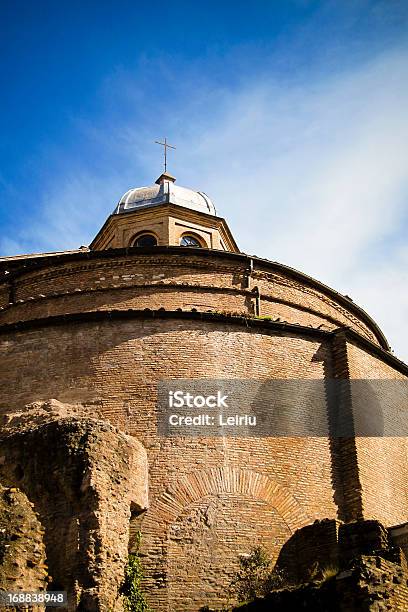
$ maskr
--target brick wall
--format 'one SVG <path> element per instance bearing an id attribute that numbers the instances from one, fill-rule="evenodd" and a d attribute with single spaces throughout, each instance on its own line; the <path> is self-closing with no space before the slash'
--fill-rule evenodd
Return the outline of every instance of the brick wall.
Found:
<path id="1" fill-rule="evenodd" d="M 335 517 L 337 510 L 333 499 L 330 447 L 326 438 L 265 438 L 163 439 L 157 437 L 155 425 L 156 381 L 165 378 L 296 378 L 322 378 L 331 368 L 330 343 L 303 336 L 211 322 L 167 319 L 147 320 L 130 320 L 80 323 L 26 330 L 2 336 L 1 405 L 3 410 L 17 409 L 30 401 L 53 397 L 61 401 L 84 404 L 92 415 L 97 414 L 135 436 L 146 446 L 149 456 L 150 509 L 142 522 L 147 586 L 155 610 L 186 610 L 186 599 L 194 600 L 195 604 L 221 600 L 238 562 L 238 555 L 249 551 L 253 544 L 264 540 L 275 559 L 283 543 L 296 529 L 318 518 Z M 195 560 L 191 559 L 192 549 L 203 552 Z M 186 584 L 180 577 L 187 574 L 191 576 Z M 192 530 L 195 544 L 191 546 Z"/>
<path id="2" fill-rule="evenodd" d="M 294 277 L 292 273 L 268 271 L 268 266 L 258 261 L 254 270 L 250 273 L 248 260 L 243 258 L 232 259 L 221 254 L 191 255 L 185 253 L 181 256 L 169 251 L 156 254 L 134 254 L 89 258 L 87 253 L 79 254 L 75 260 L 56 263 L 43 261 L 32 269 L 23 269 L 7 277 L 7 282 L 0 294 L 0 324 L 56 314 L 114 307 L 119 309 L 136 308 L 196 309 L 200 311 L 214 310 L 254 314 L 254 287 L 258 287 L 260 292 L 260 314 L 302 325 L 321 326 L 330 329 L 340 326 L 348 326 L 372 341 L 378 343 L 375 331 L 353 308 L 353 302 L 341 303 L 335 294 L 313 285 L 313 281 Z M 12 276 L 14 304 L 9 306 L 9 281 Z"/>
<path id="3" fill-rule="evenodd" d="M 101 418 L 141 440 L 148 452 L 150 510 L 132 521 L 131 532 L 142 529 L 146 587 L 154 610 L 193 611 L 203 604 L 221 604 L 240 557 L 254 545 L 263 542 L 274 559 L 296 530 L 318 519 L 378 518 L 387 526 L 406 521 L 406 449 L 400 441 L 366 440 L 335 441 L 322 438 L 158 438 L 156 427 L 157 381 L 170 378 L 293 379 L 396 377 L 403 369 L 379 350 L 379 356 L 362 343 L 349 341 L 347 334 L 328 333 L 339 326 L 348 326 L 367 341 L 380 345 L 379 331 L 361 314 L 332 293 L 282 271 L 272 272 L 259 261 L 250 275 L 248 259 L 215 255 L 175 254 L 170 251 L 156 255 L 130 253 L 114 256 L 82 257 L 18 272 L 13 280 L 16 303 L 7 306 L 9 291 L 4 291 L 0 325 L 25 320 L 27 324 L 0 328 L 0 413 L 19 411 L 27 403 L 54 398 L 62 402 L 82 404 L 87 415 Z M 289 326 L 219 317 L 181 317 L 174 313 L 140 313 L 143 308 L 175 310 L 220 311 L 254 314 L 256 286 L 260 293 L 260 314 L 290 322 Z M 76 313 L 103 311 L 85 319 Z M 46 317 L 68 314 L 59 320 Z"/>
<path id="4" fill-rule="evenodd" d="M 362 501 L 365 518 L 376 518 L 387 526 L 403 523 L 408 520 L 408 442 L 406 437 L 386 437 L 357 437 L 356 443 L 359 474 L 362 490 Z M 347 346 L 350 375 L 351 379 L 392 379 L 406 380 L 403 374 L 397 371 L 377 357 L 359 347 L 354 343 L 349 342 Z M 370 408 L 375 409 L 374 403 Z"/>

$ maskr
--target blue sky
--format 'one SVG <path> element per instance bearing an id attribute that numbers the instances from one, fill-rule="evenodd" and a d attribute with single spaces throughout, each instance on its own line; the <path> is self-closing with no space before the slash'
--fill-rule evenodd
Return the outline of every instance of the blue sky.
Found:
<path id="1" fill-rule="evenodd" d="M 89 243 L 122 194 L 130 187 L 152 183 L 161 171 L 161 150 L 153 141 L 166 135 L 177 147 L 168 164 L 180 184 L 205 191 L 213 198 L 220 214 L 227 218 L 242 250 L 291 265 L 349 295 L 379 321 L 397 355 L 408 361 L 408 241 L 408 2 L 395 0 L 372 1 L 354 0 L 321 1 L 293 0 L 132 2 L 90 1 L 0 0 L 0 255 L 28 252 L 62 250 Z"/>

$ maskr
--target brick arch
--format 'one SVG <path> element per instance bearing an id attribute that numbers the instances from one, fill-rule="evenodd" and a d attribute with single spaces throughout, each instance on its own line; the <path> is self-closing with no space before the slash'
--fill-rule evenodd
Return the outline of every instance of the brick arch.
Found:
<path id="1" fill-rule="evenodd" d="M 145 529 L 151 521 L 155 526 L 160 525 L 164 532 L 187 507 L 203 498 L 220 494 L 231 493 L 262 500 L 273 507 L 285 522 L 291 532 L 311 522 L 310 518 L 304 511 L 299 503 L 286 488 L 273 480 L 267 475 L 237 467 L 227 466 L 219 466 L 205 470 L 195 471 L 181 475 L 173 484 L 169 485 L 165 492 L 156 499 L 146 517 L 144 524 Z"/>

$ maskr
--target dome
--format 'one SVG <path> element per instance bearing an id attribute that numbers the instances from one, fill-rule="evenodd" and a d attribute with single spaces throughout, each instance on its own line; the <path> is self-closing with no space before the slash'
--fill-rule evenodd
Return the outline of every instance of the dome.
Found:
<path id="1" fill-rule="evenodd" d="M 120 214 L 133 211 L 140 208 L 157 206 L 163 204 L 173 204 L 208 214 L 216 215 L 216 209 L 210 198 L 203 192 L 195 191 L 191 189 L 175 185 L 175 179 L 169 173 L 163 173 L 157 180 L 155 184 L 150 186 L 130 189 L 123 195 L 114 211 L 114 214 Z"/>

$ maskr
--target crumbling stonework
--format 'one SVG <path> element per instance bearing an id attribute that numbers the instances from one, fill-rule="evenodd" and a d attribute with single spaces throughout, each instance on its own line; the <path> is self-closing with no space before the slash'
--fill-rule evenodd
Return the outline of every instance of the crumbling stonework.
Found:
<path id="1" fill-rule="evenodd" d="M 44 546 L 47 560 L 50 590 L 64 590 L 68 592 L 70 610 L 103 611 L 114 608 L 118 599 L 118 591 L 122 581 L 128 554 L 129 524 L 131 513 L 144 511 L 147 506 L 147 468 L 145 451 L 140 443 L 104 422 L 76 416 L 68 416 L 70 409 L 52 400 L 43 404 L 28 407 L 28 411 L 10 417 L 1 432 L 0 482 L 9 487 L 17 487 L 23 492 L 18 494 L 29 500 L 43 528 L 43 536 L 38 546 Z M 26 577 L 16 577 L 14 587 L 21 589 L 26 587 Z"/>
<path id="2" fill-rule="evenodd" d="M 316 523 L 297 532 L 297 539 L 305 545 L 309 544 L 308 555 L 311 562 L 313 555 L 313 544 L 317 545 L 315 551 L 316 564 L 311 563 L 310 567 L 316 567 L 315 575 L 308 578 L 298 576 L 297 584 L 273 591 L 264 598 L 257 599 L 236 609 L 240 612 L 266 612 L 272 610 L 301 610 L 325 612 L 405 612 L 408 608 L 408 572 L 407 561 L 400 548 L 393 545 L 385 528 L 377 521 L 359 521 L 341 525 L 338 532 L 338 541 L 330 539 L 331 552 L 324 537 L 324 532 L 330 529 L 330 522 Z M 321 557 L 320 552 L 325 549 L 328 555 Z"/>
<path id="3" fill-rule="evenodd" d="M 46 556 L 43 538 L 44 530 L 34 510 L 33 505 L 22 491 L 16 488 L 5 487 L 0 485 L 0 590 L 11 591 L 22 589 L 28 591 L 45 590 L 48 584 L 48 569 L 46 563 Z"/>
<path id="4" fill-rule="evenodd" d="M 400 547 L 404 554 L 408 563 L 408 523 L 403 523 L 405 524 L 389 527 L 389 534 L 390 538 L 394 545 Z"/>

